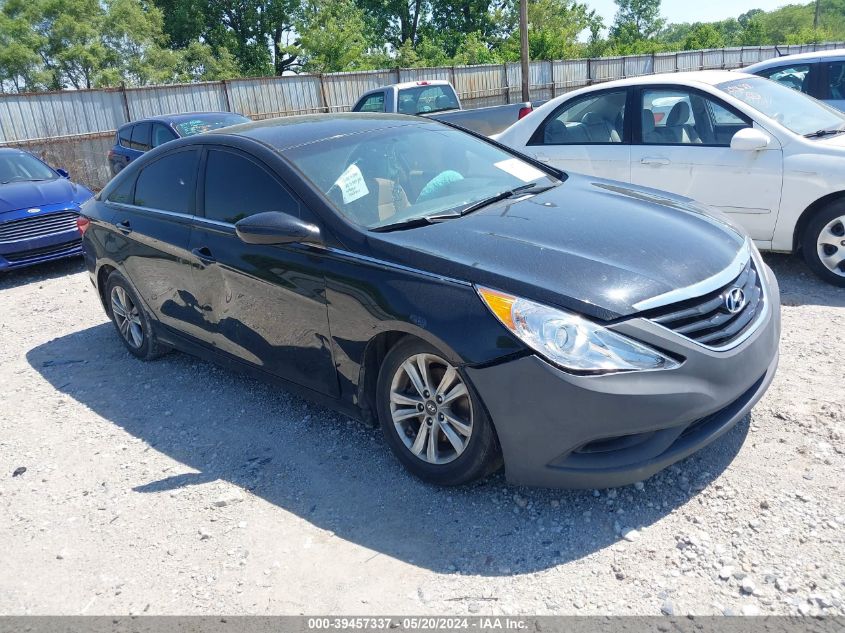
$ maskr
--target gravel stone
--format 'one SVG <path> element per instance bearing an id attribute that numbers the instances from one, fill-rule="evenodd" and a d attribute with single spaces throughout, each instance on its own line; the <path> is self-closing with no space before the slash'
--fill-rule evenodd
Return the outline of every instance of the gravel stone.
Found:
<path id="1" fill-rule="evenodd" d="M 841 290 L 815 280 L 798 258 L 766 255 L 780 282 L 784 306 L 780 365 L 772 386 L 747 419 L 699 452 L 640 483 L 612 490 L 546 490 L 509 487 L 501 473 L 479 484 L 446 490 L 422 483 L 406 473 L 389 451 L 379 432 L 285 390 L 176 352 L 148 364 L 131 357 L 106 318 L 80 259 L 0 275 L 0 462 L 6 466 L 0 481 L 0 539 L 4 553 L 0 587 L 4 615 L 146 614 L 163 615 L 344 613 L 374 615 L 428 615 L 479 613 L 494 615 L 706 615 L 711 613 L 845 617 L 845 494 L 845 403 L 841 359 L 845 357 L 845 299 Z M 169 288 L 164 279 L 149 279 L 156 287 Z M 14 469 L 24 464 L 27 473 L 12 478 Z"/>

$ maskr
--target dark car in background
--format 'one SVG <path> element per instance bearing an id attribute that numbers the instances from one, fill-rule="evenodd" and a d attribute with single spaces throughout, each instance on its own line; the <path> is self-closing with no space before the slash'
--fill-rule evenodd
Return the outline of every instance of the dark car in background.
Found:
<path id="1" fill-rule="evenodd" d="M 743 72 L 761 76 L 819 99 L 840 110 L 845 111 L 845 48 L 836 50 L 822 51 L 783 56 L 756 63 L 740 70 Z"/>
<path id="2" fill-rule="evenodd" d="M 121 126 L 115 134 L 115 143 L 108 155 L 109 165 L 113 175 L 118 173 L 132 161 L 152 149 L 173 140 L 232 125 L 248 122 L 250 119 L 240 114 L 228 112 L 196 112 L 165 115 L 144 119 Z"/>
<path id="3" fill-rule="evenodd" d="M 152 151 L 125 169 L 85 209 L 84 246 L 86 265 L 103 306 L 130 353 L 143 360 L 177 348 L 280 383 L 353 416 L 380 422 L 390 448 L 409 471 L 426 480 L 448 486 L 473 481 L 504 465 L 510 482 L 542 486 L 607 487 L 639 481 L 717 439 L 749 412 L 771 383 L 777 366 L 780 320 L 778 283 L 747 236 L 686 198 L 611 181 L 566 174 L 480 137 L 431 119 L 391 114 L 307 115 L 257 122 L 176 141 Z"/>
<path id="4" fill-rule="evenodd" d="M 28 152 L 11 148 L 0 148 L 0 271 L 16 268 L 81 254 L 80 236 L 77 225 L 81 205 L 93 197 L 93 193 L 83 186 L 70 181 L 68 173 L 62 169 L 54 169 Z"/>

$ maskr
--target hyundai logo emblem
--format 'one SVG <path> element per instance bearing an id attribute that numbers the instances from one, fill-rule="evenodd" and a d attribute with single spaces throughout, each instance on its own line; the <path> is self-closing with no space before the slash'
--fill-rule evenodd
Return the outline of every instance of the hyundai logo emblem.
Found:
<path id="1" fill-rule="evenodd" d="M 738 287 L 733 287 L 727 294 L 724 300 L 725 306 L 729 313 L 735 314 L 741 311 L 745 306 L 746 302 L 746 298 L 743 290 Z"/>
<path id="2" fill-rule="evenodd" d="M 33 214 L 38 213 L 42 210 L 39 208 L 30 208 L 25 211 L 29 214 Z"/>

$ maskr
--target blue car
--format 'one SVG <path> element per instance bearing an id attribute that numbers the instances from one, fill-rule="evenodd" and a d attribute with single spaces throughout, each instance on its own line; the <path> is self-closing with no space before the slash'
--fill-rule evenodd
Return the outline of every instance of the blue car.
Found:
<path id="1" fill-rule="evenodd" d="M 108 155 L 111 172 L 115 176 L 132 161 L 152 149 L 177 138 L 185 137 L 216 129 L 248 122 L 251 120 L 241 114 L 226 112 L 196 112 L 190 113 L 165 115 L 141 120 L 123 125 L 116 132 L 114 145 Z"/>
<path id="2" fill-rule="evenodd" d="M 34 264 L 81 254 L 81 237 L 77 222 L 81 205 L 93 197 L 93 193 L 85 187 L 70 181 L 67 172 L 61 169 L 55 170 L 28 152 L 11 148 L 0 148 L 0 271 L 27 266 Z"/>

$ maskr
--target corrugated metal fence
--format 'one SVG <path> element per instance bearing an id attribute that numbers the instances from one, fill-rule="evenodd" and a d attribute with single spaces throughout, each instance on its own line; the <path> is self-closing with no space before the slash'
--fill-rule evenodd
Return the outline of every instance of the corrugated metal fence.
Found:
<path id="1" fill-rule="evenodd" d="M 521 101 L 521 66 L 517 63 L 491 65 L 403 69 L 312 75 L 297 75 L 127 89 L 107 89 L 0 95 L 0 144 L 23 147 L 37 153 L 51 164 L 68 168 L 76 179 L 94 188 L 101 188 L 110 178 L 106 157 L 116 129 L 124 123 L 164 113 L 199 111 L 235 111 L 257 119 L 299 114 L 348 110 L 363 92 L 382 85 L 404 81 L 443 79 L 451 81 L 467 109 Z M 544 100 L 587 85 L 616 79 L 653 73 L 722 68 L 732 69 L 778 56 L 774 46 L 720 49 L 622 57 L 531 62 L 529 82 L 532 100 Z M 782 55 L 843 47 L 843 43 L 779 47 Z"/>

